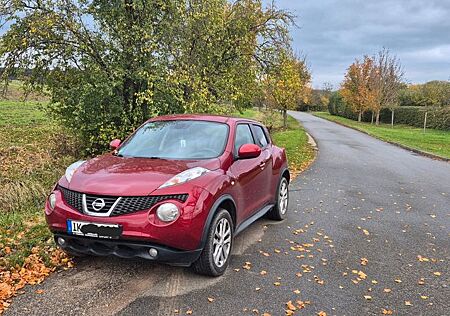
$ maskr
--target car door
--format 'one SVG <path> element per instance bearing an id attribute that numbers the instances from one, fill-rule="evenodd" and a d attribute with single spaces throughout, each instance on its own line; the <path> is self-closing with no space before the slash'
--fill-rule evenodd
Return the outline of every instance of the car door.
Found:
<path id="1" fill-rule="evenodd" d="M 239 123 L 236 128 L 234 143 L 234 155 L 236 159 L 230 168 L 230 170 L 235 180 L 235 186 L 237 203 L 240 211 L 238 215 L 241 221 L 249 217 L 262 206 L 263 201 L 262 201 L 264 190 L 261 190 L 262 181 L 261 172 L 260 161 L 259 157 L 251 159 L 237 159 L 238 155 L 238 151 L 241 146 L 245 144 L 255 144 L 251 127 L 248 123 Z"/>
<path id="2" fill-rule="evenodd" d="M 272 146 L 269 138 L 264 128 L 260 125 L 256 124 L 252 124 L 252 130 L 256 144 L 261 147 L 261 155 L 257 158 L 258 160 L 257 164 L 258 164 L 261 170 L 259 177 L 261 180 L 260 186 L 261 202 L 263 204 L 267 204 L 273 200 L 274 192 L 271 192 L 272 184 L 272 176 L 273 178 L 272 169 L 273 164 L 272 157 Z"/>

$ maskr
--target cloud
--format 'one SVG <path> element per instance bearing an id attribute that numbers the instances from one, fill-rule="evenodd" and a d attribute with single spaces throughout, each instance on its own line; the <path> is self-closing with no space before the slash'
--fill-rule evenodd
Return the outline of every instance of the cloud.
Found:
<path id="1" fill-rule="evenodd" d="M 376 1 L 358 0 L 275 0 L 277 6 L 294 12 L 297 16 L 297 23 L 300 27 L 291 29 L 295 50 L 306 55 L 313 74 L 313 83 L 315 87 L 319 87 L 325 82 L 330 82 L 337 87 L 342 79 L 346 69 L 355 58 L 359 58 L 366 54 L 374 54 L 383 47 L 389 48 L 391 52 L 399 57 L 406 71 L 406 78 L 411 82 L 425 82 L 431 80 L 448 80 L 450 76 L 450 1 L 426 0 L 380 0 Z"/>

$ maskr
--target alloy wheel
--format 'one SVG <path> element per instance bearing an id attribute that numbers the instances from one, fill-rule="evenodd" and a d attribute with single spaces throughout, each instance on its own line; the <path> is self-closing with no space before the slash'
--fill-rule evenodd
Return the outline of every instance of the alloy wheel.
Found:
<path id="1" fill-rule="evenodd" d="M 232 233 L 231 232 L 231 227 L 230 223 L 226 218 L 222 218 L 218 223 L 215 230 L 213 241 L 213 257 L 215 265 L 220 268 L 225 264 L 227 260 L 230 253 Z"/>
<path id="2" fill-rule="evenodd" d="M 283 180 L 280 186 L 279 193 L 279 198 L 278 200 L 280 213 L 284 215 L 286 213 L 288 205 L 289 194 L 288 189 L 288 184 L 286 180 Z"/>

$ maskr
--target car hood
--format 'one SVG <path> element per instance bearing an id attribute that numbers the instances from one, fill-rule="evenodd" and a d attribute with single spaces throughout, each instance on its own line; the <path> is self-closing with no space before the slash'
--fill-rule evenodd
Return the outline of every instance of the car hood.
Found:
<path id="1" fill-rule="evenodd" d="M 148 195 L 158 188 L 169 179 L 181 172 L 194 167 L 203 167 L 214 171 L 220 167 L 220 161 L 218 158 L 206 160 L 189 161 L 141 158 L 119 157 L 109 154 L 89 160 L 77 169 L 72 178 L 68 184 L 64 176 L 61 184 L 71 190 L 92 194 L 122 196 L 131 196 Z"/>

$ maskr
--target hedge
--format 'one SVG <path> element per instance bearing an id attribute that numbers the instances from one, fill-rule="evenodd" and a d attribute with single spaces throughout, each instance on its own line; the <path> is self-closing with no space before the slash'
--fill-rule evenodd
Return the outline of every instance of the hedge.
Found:
<path id="1" fill-rule="evenodd" d="M 423 127 L 425 114 L 428 111 L 427 120 L 427 128 L 446 130 L 450 130 L 450 106 L 429 108 L 430 107 L 412 106 L 403 106 L 394 108 L 394 124 L 403 124 L 418 127 Z M 330 99 L 330 102 L 328 108 L 330 114 L 335 115 L 342 116 L 353 120 L 357 120 L 357 114 L 353 113 L 349 105 L 347 105 L 338 92 L 335 92 Z M 383 109 L 380 113 L 380 121 L 383 123 L 391 123 L 391 110 L 387 109 Z M 362 115 L 362 120 L 370 123 L 372 115 L 371 111 L 367 111 Z"/>

